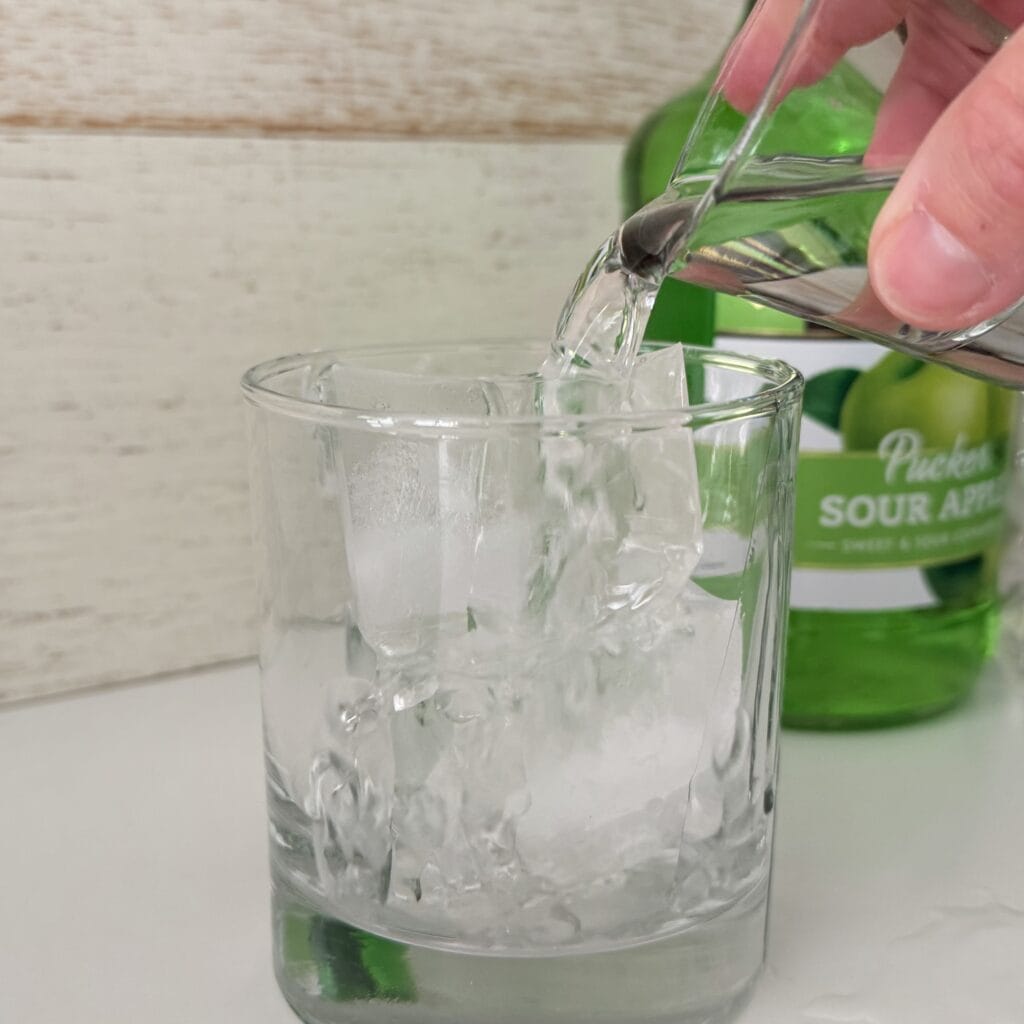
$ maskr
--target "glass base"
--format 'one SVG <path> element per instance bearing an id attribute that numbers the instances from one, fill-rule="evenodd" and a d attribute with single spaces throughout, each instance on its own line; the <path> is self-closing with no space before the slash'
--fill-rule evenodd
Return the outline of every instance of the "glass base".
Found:
<path id="1" fill-rule="evenodd" d="M 969 695 L 984 666 L 995 651 L 999 622 L 998 604 L 989 602 L 966 609 L 881 612 L 838 612 L 795 610 L 791 612 L 782 718 L 784 726 L 813 729 L 852 729 L 896 725 L 933 716 L 953 707 Z"/>
<path id="2" fill-rule="evenodd" d="M 767 884 L 762 885 L 722 913 L 667 938 L 612 951 L 581 955 L 523 956 L 487 956 L 395 942 L 357 929 L 323 913 L 279 876 L 273 886 L 274 956 L 278 982 L 290 1006 L 308 1024 L 603 1024 L 728 1024 L 748 1002 L 763 962 L 767 911 Z"/>

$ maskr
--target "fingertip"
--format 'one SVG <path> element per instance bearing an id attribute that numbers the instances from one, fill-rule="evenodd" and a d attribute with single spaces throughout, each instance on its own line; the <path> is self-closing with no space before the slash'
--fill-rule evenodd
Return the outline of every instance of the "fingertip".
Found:
<path id="1" fill-rule="evenodd" d="M 717 83 L 717 87 L 732 106 L 743 114 L 750 114 L 763 93 L 771 77 L 780 54 L 785 36 L 780 37 L 771 19 L 765 19 L 763 7 L 758 6 L 749 16 L 744 26 L 727 51 Z"/>
<path id="2" fill-rule="evenodd" d="M 734 65 L 720 75 L 717 86 L 728 103 L 742 114 L 749 115 L 757 105 L 772 69 L 765 74 L 755 64 L 755 60 Z"/>

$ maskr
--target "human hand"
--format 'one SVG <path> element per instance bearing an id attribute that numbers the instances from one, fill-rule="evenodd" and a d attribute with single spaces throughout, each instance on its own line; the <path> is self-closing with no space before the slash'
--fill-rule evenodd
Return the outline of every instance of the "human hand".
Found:
<path id="1" fill-rule="evenodd" d="M 866 162 L 874 167 L 906 166 L 900 180 L 875 222 L 869 250 L 869 272 L 874 293 L 890 311 L 917 328 L 950 330 L 976 324 L 1006 309 L 1024 295 L 1024 28 L 1024 0 L 983 0 L 984 12 L 1013 31 L 1000 48 L 953 11 L 958 0 L 823 0 L 807 44 L 800 51 L 782 88 L 804 87 L 823 77 L 848 50 L 879 37 L 904 22 L 908 36 L 900 65 L 885 95 Z M 801 0 L 762 0 L 730 52 L 721 84 L 729 101 L 748 112 L 760 97 L 801 7 Z"/>

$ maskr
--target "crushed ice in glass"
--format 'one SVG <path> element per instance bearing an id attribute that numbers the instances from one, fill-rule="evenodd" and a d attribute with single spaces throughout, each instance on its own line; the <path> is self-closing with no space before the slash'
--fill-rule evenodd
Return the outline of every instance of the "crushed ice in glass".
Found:
<path id="1" fill-rule="evenodd" d="M 657 429 L 493 432 L 418 439 L 384 431 L 323 431 L 321 485 L 343 520 L 351 594 L 340 614 L 344 639 L 307 644 L 305 656 L 329 663 L 315 761 L 289 755 L 289 738 L 271 735 L 273 798 L 288 804 L 287 820 L 308 821 L 308 840 L 277 836 L 281 845 L 313 853 L 305 884 L 335 915 L 361 927 L 409 937 L 428 935 L 500 950 L 559 948 L 651 936 L 730 902 L 764 864 L 763 835 L 736 820 L 746 812 L 750 730 L 740 699 L 742 636 L 738 601 L 712 595 L 691 579 L 704 547 L 693 432 L 670 420 Z M 321 400 L 357 404 L 380 418 L 411 409 L 427 417 L 490 416 L 514 410 L 565 416 L 683 410 L 688 400 L 682 348 L 635 353 L 654 294 L 650 286 L 619 274 L 609 250 L 585 272 L 547 364 L 528 380 L 462 384 L 361 374 L 332 365 L 308 386 Z"/>

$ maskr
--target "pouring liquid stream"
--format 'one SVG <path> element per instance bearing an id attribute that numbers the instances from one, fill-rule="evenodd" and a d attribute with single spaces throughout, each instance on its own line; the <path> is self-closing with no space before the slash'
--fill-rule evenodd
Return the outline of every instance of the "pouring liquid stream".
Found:
<path id="1" fill-rule="evenodd" d="M 874 298 L 867 281 L 867 229 L 899 176 L 894 173 L 869 171 L 851 160 L 789 157 L 755 162 L 740 186 L 704 196 L 711 180 L 697 177 L 683 180 L 628 220 L 602 246 L 588 264 L 561 314 L 552 359 L 566 372 L 584 367 L 598 373 L 614 370 L 627 376 L 638 352 L 645 325 L 661 282 L 667 275 L 742 297 L 850 333 L 847 317 L 873 315 L 882 333 L 893 318 Z M 908 349 L 918 340 L 912 329 L 902 330 Z"/>

